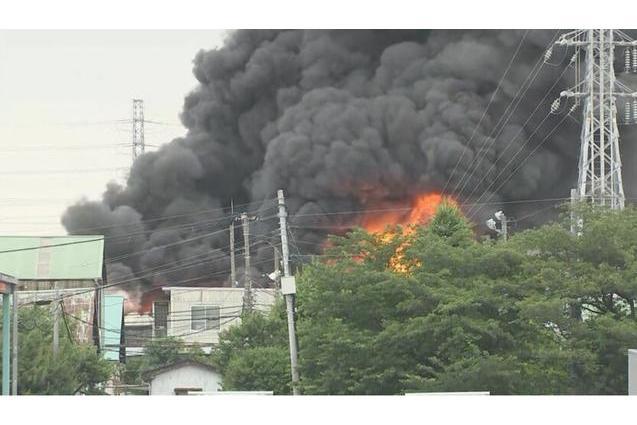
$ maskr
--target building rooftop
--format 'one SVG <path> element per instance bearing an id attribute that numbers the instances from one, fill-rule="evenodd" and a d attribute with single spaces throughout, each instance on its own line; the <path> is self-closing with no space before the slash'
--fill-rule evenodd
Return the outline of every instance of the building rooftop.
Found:
<path id="1" fill-rule="evenodd" d="M 217 369 L 213 366 L 209 364 L 205 363 L 192 359 L 186 359 L 182 360 L 179 360 L 171 364 L 145 371 L 142 376 L 149 381 L 159 374 L 186 366 L 195 366 L 200 367 L 217 373 Z"/>
<path id="2" fill-rule="evenodd" d="M 77 236 L 0 236 L 0 272 L 11 275 L 23 280 L 76 280 L 101 279 L 102 275 L 104 252 L 104 235 L 79 235 Z"/>

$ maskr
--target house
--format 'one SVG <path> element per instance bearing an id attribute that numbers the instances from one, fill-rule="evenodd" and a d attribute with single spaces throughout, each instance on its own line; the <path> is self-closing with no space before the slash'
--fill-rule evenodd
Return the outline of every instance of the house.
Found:
<path id="1" fill-rule="evenodd" d="M 168 309 L 166 323 L 167 336 L 180 338 L 187 344 L 199 345 L 206 351 L 219 342 L 219 336 L 220 332 L 240 323 L 241 319 L 244 288 L 200 288 L 166 287 L 164 291 L 168 296 Z M 259 289 L 254 290 L 255 310 L 266 312 L 270 310 L 276 301 L 276 289 Z"/>
<path id="2" fill-rule="evenodd" d="M 125 315 L 126 356 L 142 354 L 144 343 L 154 338 L 173 337 L 182 339 L 186 344 L 197 345 L 207 352 L 219 341 L 219 332 L 240 323 L 244 290 L 243 288 L 210 287 L 164 287 L 152 304 L 151 310 L 148 314 L 130 313 Z M 258 288 L 254 290 L 255 309 L 265 312 L 271 309 L 276 300 L 277 294 L 275 289 Z"/>
<path id="3" fill-rule="evenodd" d="M 144 374 L 144 378 L 149 384 L 149 395 L 187 395 L 194 392 L 199 392 L 208 393 L 220 391 L 222 381 L 221 376 L 214 367 L 207 364 L 192 360 L 185 360 L 173 364 L 148 371 Z"/>
<path id="4" fill-rule="evenodd" d="M 100 235 L 84 235 L 80 236 L 0 236 L 0 270 L 16 277 L 19 281 L 17 287 L 18 305 L 34 304 L 45 305 L 50 304 L 56 299 L 60 299 L 61 311 L 65 318 L 75 322 L 76 332 L 73 336 L 76 342 L 96 344 L 100 349 L 103 345 L 103 335 L 100 331 L 104 326 L 102 310 L 103 287 L 106 283 L 106 276 L 104 264 L 104 237 Z"/>

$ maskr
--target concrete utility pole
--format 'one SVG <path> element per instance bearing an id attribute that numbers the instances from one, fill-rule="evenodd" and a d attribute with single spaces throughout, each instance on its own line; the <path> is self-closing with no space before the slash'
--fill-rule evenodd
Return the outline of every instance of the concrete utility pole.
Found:
<path id="1" fill-rule="evenodd" d="M 252 291 L 252 279 L 250 273 L 250 253 L 249 230 L 249 218 L 247 213 L 242 213 L 241 218 L 243 230 L 244 244 L 244 286 L 243 307 L 243 311 L 252 311 L 254 307 L 254 297 Z"/>
<path id="2" fill-rule="evenodd" d="M 2 395 L 10 395 L 10 362 L 11 344 L 10 340 L 11 326 L 11 320 L 10 309 L 11 307 L 10 296 L 15 293 L 17 284 L 17 279 L 11 276 L 0 273 L 0 294 L 2 294 L 2 366 Z"/>
<path id="3" fill-rule="evenodd" d="M 2 294 L 3 318 L 3 323 L 2 340 L 3 344 L 2 353 L 2 395 L 9 395 L 10 371 L 9 365 L 10 357 L 10 294 L 8 291 Z"/>
<path id="4" fill-rule="evenodd" d="M 52 305 L 53 307 L 53 344 L 53 356 L 56 357 L 59 351 L 59 293 L 57 285 L 57 281 L 54 285 L 55 285 L 55 300 Z"/>
<path id="5" fill-rule="evenodd" d="M 235 233 L 234 224 L 236 220 L 236 216 L 234 216 L 234 204 L 232 199 L 231 202 L 231 211 L 232 219 L 231 223 L 229 227 L 230 247 L 231 272 L 231 287 L 237 287 L 238 285 L 236 274 L 235 249 Z"/>
<path id="6" fill-rule="evenodd" d="M 12 334 L 12 395 L 18 395 L 17 386 L 18 388 L 18 304 L 18 289 L 15 284 L 12 297 L 13 301 L 12 304 L 13 320 L 12 327 L 13 325 Z"/>
<path id="7" fill-rule="evenodd" d="M 290 275 L 289 260 L 289 253 L 287 233 L 287 214 L 284 197 L 283 190 L 278 190 L 278 199 L 281 241 L 282 245 L 282 255 L 284 274 L 281 280 L 281 293 L 285 296 L 287 315 L 291 369 L 293 395 L 300 395 L 298 364 L 298 350 L 295 329 L 294 305 L 296 289 L 295 281 L 295 277 Z"/>
<path id="8" fill-rule="evenodd" d="M 277 248 L 273 246 L 274 256 L 274 267 L 275 283 L 275 287 L 277 291 L 280 291 L 280 263 L 279 252 Z"/>
<path id="9" fill-rule="evenodd" d="M 229 227 L 230 247 L 230 251 L 231 273 L 231 287 L 236 287 L 237 285 L 236 275 L 235 252 L 234 239 L 235 235 L 234 224 L 234 216 L 232 222 Z"/>

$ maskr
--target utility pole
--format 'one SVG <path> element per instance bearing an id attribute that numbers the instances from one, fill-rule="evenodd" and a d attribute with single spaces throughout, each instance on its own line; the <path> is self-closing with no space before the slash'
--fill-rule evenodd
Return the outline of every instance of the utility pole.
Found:
<path id="1" fill-rule="evenodd" d="M 244 285 L 243 308 L 244 312 L 253 310 L 254 306 L 254 297 L 252 291 L 252 279 L 250 273 L 250 253 L 249 230 L 249 218 L 246 212 L 243 212 L 240 217 L 242 222 L 244 242 Z"/>
<path id="2" fill-rule="evenodd" d="M 55 300 L 52 305 L 53 307 L 53 356 L 57 357 L 59 350 L 59 293 L 57 285 L 57 281 L 54 285 L 55 285 Z"/>
<path id="3" fill-rule="evenodd" d="M 579 29 L 561 35 L 555 44 L 576 48 L 571 61 L 576 71 L 576 81 L 573 87 L 561 93 L 559 98 L 554 101 L 552 109 L 556 111 L 559 107 L 561 98 L 576 99 L 571 111 L 583 103 L 583 123 L 581 132 L 578 177 L 576 192 L 572 192 L 573 201 L 588 201 L 595 205 L 607 206 L 613 209 L 624 209 L 625 199 L 622 178 L 616 103 L 618 97 L 633 99 L 637 98 L 637 92 L 617 80 L 614 69 L 614 53 L 616 46 L 624 47 L 626 71 L 630 72 L 630 48 L 636 53 L 637 42 L 619 30 L 597 29 Z M 584 72 L 580 79 L 580 64 L 582 53 L 584 57 Z M 625 113 L 630 120 L 630 100 L 626 102 Z M 573 221 L 579 221 L 573 216 Z"/>
<path id="4" fill-rule="evenodd" d="M 10 296 L 15 293 L 17 285 L 17 279 L 12 276 L 0 273 L 0 294 L 2 294 L 2 369 L 2 395 L 10 395 L 10 366 L 11 340 L 10 336 L 11 330 L 11 320 L 10 309 L 11 307 Z"/>
<path id="5" fill-rule="evenodd" d="M 132 133 L 132 158 L 134 163 L 136 158 L 145 152 L 144 129 L 144 114 L 143 99 L 133 99 Z"/>
<path id="6" fill-rule="evenodd" d="M 12 331 L 12 395 L 19 395 L 17 390 L 18 386 L 18 304 L 18 288 L 17 283 L 14 287 L 13 291 L 12 300 L 13 298 L 12 307 L 13 316 Z"/>
<path id="7" fill-rule="evenodd" d="M 275 287 L 277 291 L 280 291 L 280 263 L 279 252 L 277 248 L 273 246 L 274 256 L 274 269 L 275 283 Z"/>
<path id="8" fill-rule="evenodd" d="M 234 225 L 236 218 L 234 215 L 234 207 L 233 200 L 231 200 L 231 211 L 232 219 L 231 223 L 229 227 L 230 245 L 231 274 L 231 287 L 237 287 L 238 285 L 236 274 L 235 251 L 235 234 Z"/>
<path id="9" fill-rule="evenodd" d="M 293 395 L 300 395 L 298 364 L 298 349 L 296 336 L 294 311 L 296 287 L 295 282 L 295 277 L 291 276 L 289 264 L 289 253 L 287 233 L 287 214 L 284 197 L 283 190 L 278 190 L 278 198 L 280 229 L 282 248 L 282 256 L 284 273 L 281 279 L 281 293 L 284 295 L 286 303 L 289 343 Z"/>
<path id="10" fill-rule="evenodd" d="M 235 252 L 234 239 L 235 235 L 234 226 L 234 222 L 235 218 L 233 217 L 231 223 L 229 227 L 230 247 L 230 251 L 231 273 L 231 287 L 236 287 L 237 285 L 236 275 Z"/>
<path id="11" fill-rule="evenodd" d="M 9 365 L 10 357 L 10 318 L 11 320 L 10 311 L 10 292 L 9 291 L 2 293 L 3 320 L 2 343 L 3 341 L 2 354 L 2 395 L 9 395 L 10 371 Z"/>

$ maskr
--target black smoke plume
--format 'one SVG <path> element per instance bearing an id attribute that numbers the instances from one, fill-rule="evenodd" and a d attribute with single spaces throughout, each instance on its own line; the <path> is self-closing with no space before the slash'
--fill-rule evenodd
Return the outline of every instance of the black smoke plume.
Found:
<path id="1" fill-rule="evenodd" d="M 552 30 L 408 30 L 242 30 L 231 33 L 221 48 L 196 53 L 193 72 L 199 85 L 185 98 L 181 120 L 188 134 L 138 158 L 124 187 L 110 183 L 101 203 L 83 202 L 68 208 L 61 221 L 70 233 L 102 233 L 108 237 L 107 252 L 111 264 L 120 264 L 147 284 L 215 282 L 229 284 L 228 232 L 231 201 L 263 219 L 253 226 L 255 274 L 272 271 L 270 242 L 278 223 L 271 218 L 277 189 L 285 189 L 294 236 L 292 254 L 318 252 L 329 227 L 352 223 L 356 216 L 331 213 L 364 209 L 393 202 L 407 205 L 414 195 L 445 188 L 462 204 L 490 203 L 472 211 L 472 219 L 479 223 L 505 204 L 508 216 L 525 216 L 540 211 L 520 225 L 528 226 L 546 219 L 545 203 L 498 203 L 510 201 L 567 197 L 576 180 L 580 110 L 564 121 L 564 112 L 547 116 L 552 101 L 573 83 L 572 69 L 565 70 L 573 53 L 558 49 L 532 80 L 534 68 L 557 33 Z M 626 196 L 630 196 L 635 175 L 625 175 Z M 523 97 L 516 97 L 525 84 L 529 86 Z M 237 225 L 237 248 L 243 248 Z M 635 149 L 624 149 L 633 158 Z"/>

